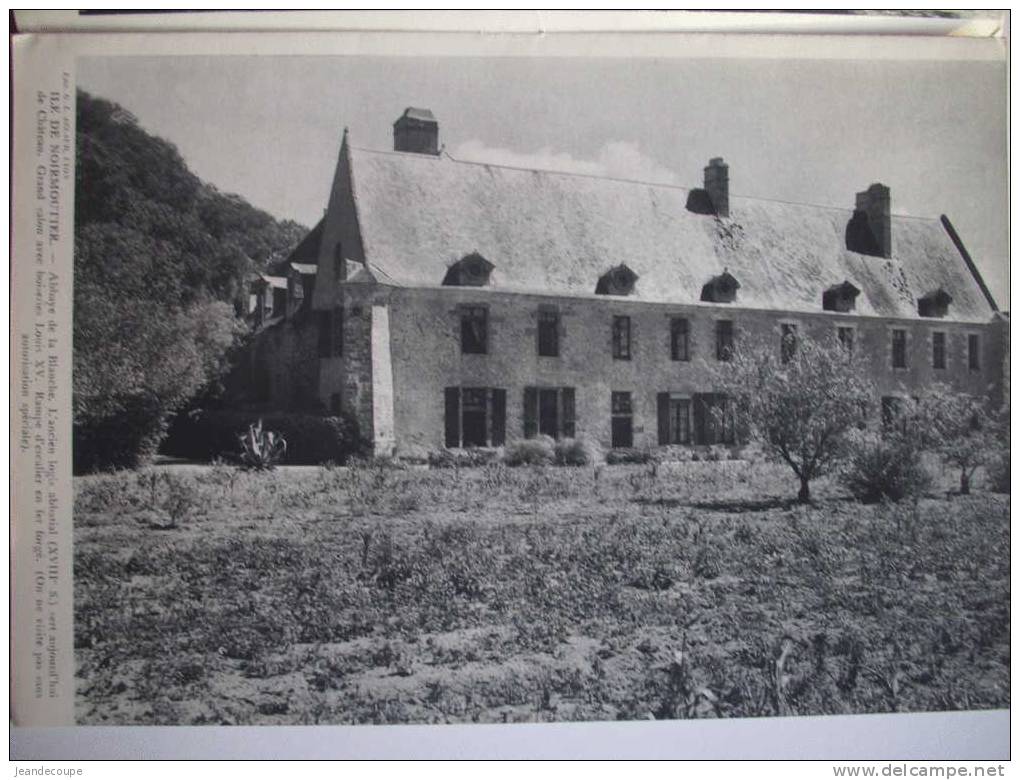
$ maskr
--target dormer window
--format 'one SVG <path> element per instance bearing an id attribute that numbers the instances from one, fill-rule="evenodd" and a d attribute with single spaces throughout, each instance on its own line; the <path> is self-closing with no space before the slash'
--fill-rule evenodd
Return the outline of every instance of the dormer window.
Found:
<path id="1" fill-rule="evenodd" d="M 595 292 L 599 295 L 615 295 L 624 296 L 633 294 L 638 275 L 624 264 L 620 264 L 604 274 L 598 280 Z"/>
<path id="2" fill-rule="evenodd" d="M 941 318 L 947 316 L 949 304 L 952 302 L 951 296 L 940 288 L 924 296 L 918 300 L 918 312 L 921 317 Z"/>
<path id="3" fill-rule="evenodd" d="M 731 303 L 736 300 L 737 291 L 740 287 L 739 282 L 725 269 L 722 274 L 712 278 L 703 287 L 700 300 L 704 302 L 723 303 Z"/>
<path id="4" fill-rule="evenodd" d="M 854 311 L 856 298 L 860 292 L 858 288 L 847 280 L 840 284 L 832 286 L 823 292 L 823 310 L 844 313 Z"/>
<path id="5" fill-rule="evenodd" d="M 475 251 L 450 266 L 442 282 L 443 286 L 471 286 L 478 287 L 490 285 L 490 277 L 495 266 Z"/>

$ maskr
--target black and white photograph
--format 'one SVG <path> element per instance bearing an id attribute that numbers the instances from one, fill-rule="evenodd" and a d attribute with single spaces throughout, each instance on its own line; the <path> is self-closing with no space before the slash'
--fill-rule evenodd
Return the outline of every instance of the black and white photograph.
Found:
<path id="1" fill-rule="evenodd" d="M 807 58 L 792 48 L 786 56 L 90 56 L 77 59 L 74 87 L 73 488 L 74 715 L 78 725 L 309 725 L 480 724 L 757 718 L 1008 709 L 1010 704 L 1010 536 L 1007 71 L 1004 59 Z"/>

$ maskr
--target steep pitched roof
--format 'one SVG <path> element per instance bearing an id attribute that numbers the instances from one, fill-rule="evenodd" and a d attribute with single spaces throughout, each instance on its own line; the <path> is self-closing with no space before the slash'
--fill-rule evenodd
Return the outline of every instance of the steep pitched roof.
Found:
<path id="1" fill-rule="evenodd" d="M 318 260 L 320 245 L 322 238 L 324 219 L 320 219 L 318 222 L 292 251 L 286 261 L 292 263 L 313 264 L 317 264 Z"/>
<path id="2" fill-rule="evenodd" d="M 371 151 L 350 147 L 351 179 L 367 263 L 397 284 L 407 286 L 439 286 L 451 264 L 476 251 L 496 265 L 494 289 L 592 296 L 599 276 L 623 263 L 639 276 L 632 299 L 697 305 L 704 283 L 727 270 L 741 281 L 739 307 L 811 312 L 821 312 L 823 291 L 847 279 L 860 289 L 855 313 L 867 316 L 917 318 L 916 299 L 932 289 L 943 288 L 953 295 L 952 319 L 984 322 L 993 314 L 992 306 L 939 220 L 897 216 L 892 217 L 893 257 L 889 259 L 862 255 L 845 249 L 845 232 L 852 210 L 731 196 L 729 219 L 693 213 L 685 208 L 689 190 L 674 186 L 463 162 L 444 156 Z"/>

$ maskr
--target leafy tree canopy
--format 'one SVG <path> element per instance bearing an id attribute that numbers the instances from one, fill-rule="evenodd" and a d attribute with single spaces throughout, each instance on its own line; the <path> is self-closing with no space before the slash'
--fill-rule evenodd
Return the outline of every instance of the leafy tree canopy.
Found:
<path id="1" fill-rule="evenodd" d="M 245 303 L 244 278 L 285 255 L 308 231 L 293 221 L 279 221 L 235 195 L 222 194 L 189 171 L 175 146 L 144 131 L 130 113 L 113 103 L 79 90 L 77 102 L 74 329 L 74 406 L 76 465 L 80 468 L 134 465 L 157 447 L 168 417 L 218 377 L 239 330 L 234 312 Z M 112 430 L 122 441 L 116 446 L 107 440 Z"/>
<path id="2" fill-rule="evenodd" d="M 856 362 L 852 351 L 845 348 L 835 339 L 820 341 L 804 337 L 780 346 L 779 342 L 748 340 L 737 348 L 730 361 L 720 364 L 716 372 L 718 385 L 733 401 L 738 424 L 772 459 L 788 464 L 800 481 L 799 501 L 806 502 L 810 499 L 810 481 L 826 473 L 840 458 L 848 433 L 862 424 L 875 394 L 866 373 Z"/>

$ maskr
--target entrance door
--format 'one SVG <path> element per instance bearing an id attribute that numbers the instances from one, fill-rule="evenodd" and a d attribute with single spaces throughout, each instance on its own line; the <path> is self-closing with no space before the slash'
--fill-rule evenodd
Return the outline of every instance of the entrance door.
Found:
<path id="1" fill-rule="evenodd" d="M 463 388 L 462 403 L 463 446 L 468 447 L 472 446 L 483 447 L 487 445 L 486 415 L 486 393 L 484 388 Z"/>
<path id="2" fill-rule="evenodd" d="M 557 439 L 559 431 L 558 394 L 556 389 L 539 389 L 539 433 L 547 435 Z"/>
<path id="3" fill-rule="evenodd" d="M 611 432 L 612 436 L 611 443 L 614 448 L 620 447 L 629 448 L 633 446 L 633 414 L 632 397 L 629 391 L 614 392 L 611 395 Z"/>
<path id="4" fill-rule="evenodd" d="M 628 416 L 613 417 L 612 422 L 612 448 L 629 448 L 633 446 L 633 435 L 632 418 Z"/>

